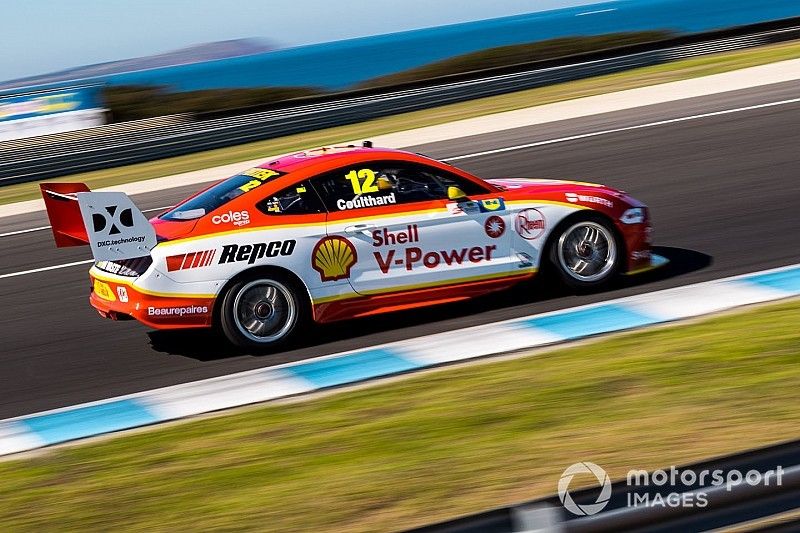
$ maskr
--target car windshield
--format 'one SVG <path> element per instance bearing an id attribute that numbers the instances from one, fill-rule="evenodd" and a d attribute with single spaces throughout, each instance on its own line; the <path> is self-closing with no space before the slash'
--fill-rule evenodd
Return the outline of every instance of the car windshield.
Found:
<path id="1" fill-rule="evenodd" d="M 161 220 L 176 221 L 195 220 L 213 211 L 241 195 L 259 186 L 271 178 L 282 175 L 278 172 L 270 169 L 254 168 L 223 181 L 192 198 L 176 206 L 159 217 Z"/>

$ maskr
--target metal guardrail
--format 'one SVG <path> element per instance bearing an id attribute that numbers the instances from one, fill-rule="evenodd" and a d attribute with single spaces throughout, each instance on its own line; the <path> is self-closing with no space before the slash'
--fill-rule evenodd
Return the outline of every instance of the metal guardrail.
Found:
<path id="1" fill-rule="evenodd" d="M 0 185 L 31 181 L 154 160 L 353 123 L 385 116 L 510 92 L 664 63 L 676 59 L 800 38 L 800 25 L 677 46 L 518 72 L 510 72 L 474 79 L 465 79 L 432 85 L 345 98 L 256 113 L 198 121 L 170 120 L 162 123 L 142 121 L 141 127 L 127 127 L 123 124 L 114 124 L 84 131 L 0 143 Z"/>
<path id="2" fill-rule="evenodd" d="M 193 117 L 189 114 L 176 114 L 123 122 L 47 135 L 0 141 L 0 155 L 7 153 L 16 153 L 42 149 L 46 150 L 67 144 L 74 145 L 97 142 L 98 140 L 105 139 L 119 138 L 147 132 L 158 134 L 166 127 L 193 122 Z"/>
<path id="3" fill-rule="evenodd" d="M 779 485 L 773 477 L 771 484 L 750 484 L 743 482 L 732 485 L 729 491 L 725 485 L 697 484 L 687 485 L 681 482 L 675 485 L 653 484 L 631 486 L 625 479 L 612 484 L 611 497 L 606 508 L 591 516 L 576 516 L 567 511 L 555 495 L 411 530 L 407 533 L 509 533 L 534 531 L 568 533 L 596 533 L 626 531 L 666 532 L 671 531 L 707 531 L 743 524 L 755 526 L 767 519 L 784 516 L 786 520 L 781 525 L 795 531 L 800 529 L 800 453 L 800 441 L 795 441 L 696 464 L 679 467 L 679 471 L 707 472 L 737 470 L 743 474 L 752 471 L 765 472 L 781 466 L 783 470 Z M 676 494 L 671 505 L 630 505 L 637 495 L 649 494 L 651 503 L 655 494 L 661 494 L 666 502 L 667 494 Z M 597 488 L 575 492 L 570 495 L 579 505 L 595 503 L 598 493 Z M 699 494 L 704 494 L 706 505 L 674 505 L 677 500 L 698 502 Z"/>

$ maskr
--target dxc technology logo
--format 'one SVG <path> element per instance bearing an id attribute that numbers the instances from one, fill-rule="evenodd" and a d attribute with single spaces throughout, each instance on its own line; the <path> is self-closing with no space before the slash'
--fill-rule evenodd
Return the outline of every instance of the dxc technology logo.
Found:
<path id="1" fill-rule="evenodd" d="M 111 206 L 106 206 L 105 209 L 109 216 L 101 212 L 92 213 L 93 232 L 98 233 L 103 233 L 110 224 L 107 235 L 116 235 L 121 233 L 119 226 L 126 228 L 133 228 L 134 226 L 132 209 L 128 208 L 123 209 L 117 212 L 118 206 L 113 205 Z"/>

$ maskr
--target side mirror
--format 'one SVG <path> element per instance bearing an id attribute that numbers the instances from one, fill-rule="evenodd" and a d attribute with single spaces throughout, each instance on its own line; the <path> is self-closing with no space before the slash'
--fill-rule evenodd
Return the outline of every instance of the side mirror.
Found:
<path id="1" fill-rule="evenodd" d="M 454 186 L 449 186 L 447 190 L 448 199 L 457 201 L 462 200 L 466 200 L 467 196 L 461 188 Z"/>

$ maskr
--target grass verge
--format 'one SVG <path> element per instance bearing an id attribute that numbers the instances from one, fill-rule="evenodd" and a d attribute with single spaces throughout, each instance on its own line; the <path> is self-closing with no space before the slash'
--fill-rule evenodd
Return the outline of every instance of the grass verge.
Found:
<path id="1" fill-rule="evenodd" d="M 332 128 L 139 164 L 72 175 L 48 181 L 78 181 L 87 183 L 91 188 L 98 188 L 185 172 L 274 155 L 285 152 L 433 125 L 484 115 L 577 98 L 703 76 L 800 57 L 800 41 L 779 44 L 732 52 L 711 55 L 613 74 L 449 105 L 372 120 L 358 124 Z M 38 182 L 30 182 L 0 188 L 0 204 L 4 204 L 39 198 Z"/>
<path id="2" fill-rule="evenodd" d="M 297 403 L 273 404 L 74 447 L 58 448 L 30 458 L 0 463 L 0 523 L 5 531 L 40 531 L 47 528 L 93 530 L 169 531 L 193 528 L 237 530 L 332 530 L 365 531 L 396 530 L 554 492 L 563 468 L 581 459 L 597 462 L 618 479 L 630 468 L 657 468 L 798 437 L 800 374 L 797 357 L 800 346 L 800 300 L 689 324 L 633 333 L 524 358 L 449 369 Z"/>

